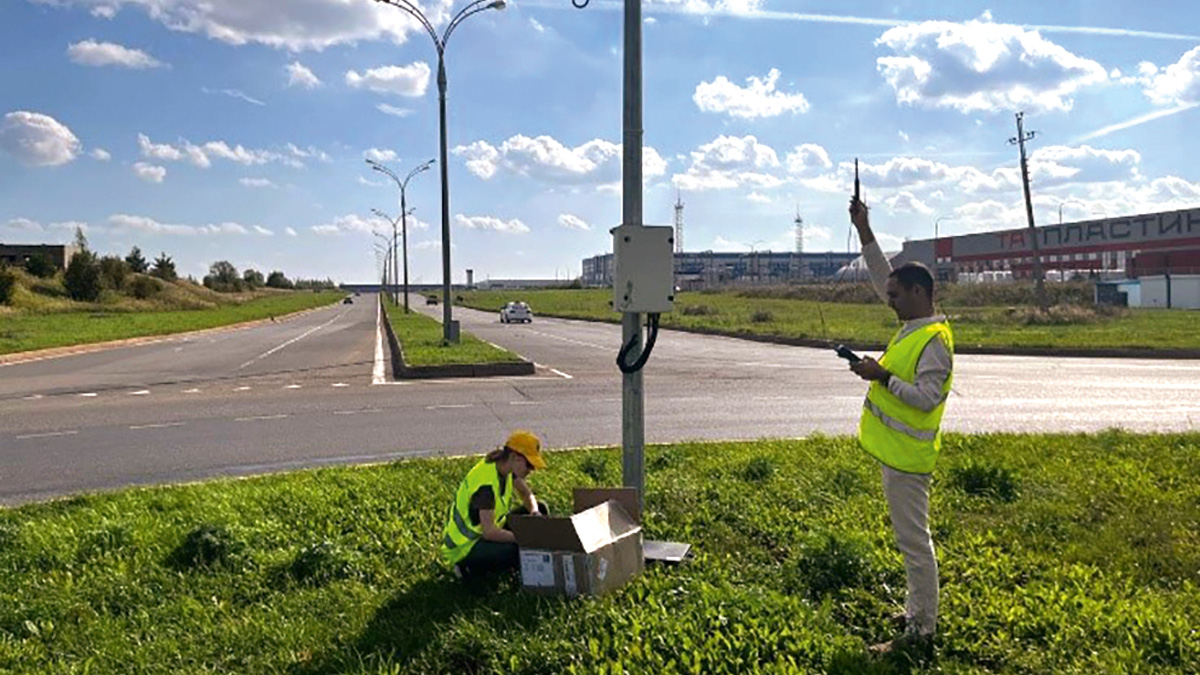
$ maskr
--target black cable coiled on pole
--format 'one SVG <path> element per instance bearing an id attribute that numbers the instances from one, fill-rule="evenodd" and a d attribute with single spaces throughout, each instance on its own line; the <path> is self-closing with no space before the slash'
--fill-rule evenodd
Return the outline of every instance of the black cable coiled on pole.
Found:
<path id="1" fill-rule="evenodd" d="M 591 0 L 571 0 L 574 7 L 578 9 L 582 9 L 586 7 Z"/>
<path id="2" fill-rule="evenodd" d="M 626 364 L 626 358 L 636 342 L 636 336 L 623 346 L 617 355 L 616 362 L 622 373 L 629 374 L 639 371 L 643 368 L 649 357 L 656 341 L 659 327 L 659 313 L 650 313 L 648 317 L 648 337 L 644 350 L 633 364 Z"/>

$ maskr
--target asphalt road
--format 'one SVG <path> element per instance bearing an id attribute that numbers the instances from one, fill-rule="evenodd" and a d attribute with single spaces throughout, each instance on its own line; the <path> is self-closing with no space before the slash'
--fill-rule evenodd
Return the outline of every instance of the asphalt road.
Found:
<path id="1" fill-rule="evenodd" d="M 365 294 L 352 305 L 336 305 L 276 323 L 87 354 L 0 367 L 0 504 L 14 504 L 82 491 L 259 473 L 325 464 L 382 461 L 407 456 L 481 452 L 499 443 L 510 429 L 524 427 L 540 433 L 550 448 L 620 444 L 621 380 L 613 360 L 620 343 L 620 326 L 540 318 L 529 324 L 500 324 L 495 314 L 455 308 L 464 329 L 538 362 L 538 373 L 531 377 L 382 383 L 376 376 L 376 302 Z M 831 351 L 663 331 L 645 372 L 647 440 L 736 439 L 854 433 L 865 387 Z M 956 431 L 1090 431 L 1116 426 L 1142 431 L 1192 430 L 1200 423 L 1200 361 L 1054 358 L 960 355 L 944 428 Z M 413 304 L 418 310 L 440 317 L 440 308 Z"/>

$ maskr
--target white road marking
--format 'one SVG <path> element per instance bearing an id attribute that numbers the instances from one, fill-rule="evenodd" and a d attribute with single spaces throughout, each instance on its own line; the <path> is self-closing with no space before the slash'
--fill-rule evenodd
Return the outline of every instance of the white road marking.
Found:
<path id="1" fill-rule="evenodd" d="M 185 390 L 181 393 L 189 394 L 200 393 L 201 390 L 197 388 L 192 388 L 194 389 Z"/>
<path id="2" fill-rule="evenodd" d="M 373 369 L 372 374 L 372 385 L 383 384 L 386 380 L 384 369 L 383 335 L 382 322 L 382 303 L 377 301 L 377 315 L 376 338 Z"/>
<path id="3" fill-rule="evenodd" d="M 148 390 L 137 390 L 139 391 L 129 392 L 129 395 L 134 396 L 140 396 L 149 395 L 151 392 Z"/>
<path id="4" fill-rule="evenodd" d="M 290 416 L 287 414 L 279 414 L 275 415 L 270 415 L 235 418 L 235 421 L 243 422 L 246 421 L 272 420 L 285 418 Z"/>
<path id="5" fill-rule="evenodd" d="M 544 403 L 543 401 L 511 401 L 509 405 L 540 405 Z"/>
<path id="6" fill-rule="evenodd" d="M 794 400 L 794 397 L 788 396 L 761 396 L 757 397 L 753 397 L 753 400 L 762 401 L 777 401 Z"/>
<path id="7" fill-rule="evenodd" d="M 573 376 L 554 368 L 549 368 L 550 371 L 556 374 L 565 379 L 573 379 Z"/>
<path id="8" fill-rule="evenodd" d="M 531 329 L 531 332 L 545 337 L 579 345 L 604 350 L 608 350 L 612 348 L 611 346 L 598 345 L 598 344 L 586 342 L 554 335 Z"/>
<path id="9" fill-rule="evenodd" d="M 132 430 L 151 429 L 184 426 L 185 422 L 174 422 L 170 423 L 160 423 L 130 426 L 129 429 Z"/>
<path id="10" fill-rule="evenodd" d="M 86 393 L 82 393 L 78 394 L 78 396 L 83 397 L 97 397 L 98 393 L 93 392 L 90 392 Z"/>
<path id="11" fill-rule="evenodd" d="M 331 385 L 332 387 L 337 388 L 342 388 L 351 386 L 347 383 L 343 383 L 339 382 L 340 383 L 335 383 Z"/>
<path id="12" fill-rule="evenodd" d="M 51 437 L 73 435 L 77 434 L 78 430 L 72 430 L 68 431 L 51 432 L 31 434 L 16 436 L 15 438 L 18 440 Z"/>
<path id="13" fill-rule="evenodd" d="M 300 389 L 302 385 L 296 384 L 289 384 L 291 385 L 287 385 L 283 388 L 288 389 Z"/>
<path id="14" fill-rule="evenodd" d="M 34 395 L 27 396 L 22 399 L 24 400 L 37 400 L 43 398 L 43 395 L 39 394 L 32 394 Z"/>
<path id="15" fill-rule="evenodd" d="M 239 366 L 239 370 L 280 350 L 331 324 L 342 316 L 346 311 L 342 311 L 325 323 L 311 329 L 302 334 L 283 343 L 253 358 Z"/>
<path id="16" fill-rule="evenodd" d="M 368 414 L 377 413 L 383 412 L 379 409 L 365 409 L 363 410 L 354 410 L 334 411 L 333 414 L 338 415 Z"/>
<path id="17" fill-rule="evenodd" d="M 473 404 L 450 404 L 448 405 L 435 405 L 426 407 L 427 410 L 446 409 L 456 409 L 469 408 L 473 407 Z"/>
<path id="18" fill-rule="evenodd" d="M 247 391 L 251 390 L 251 386 L 241 386 L 236 388 L 232 391 Z"/>

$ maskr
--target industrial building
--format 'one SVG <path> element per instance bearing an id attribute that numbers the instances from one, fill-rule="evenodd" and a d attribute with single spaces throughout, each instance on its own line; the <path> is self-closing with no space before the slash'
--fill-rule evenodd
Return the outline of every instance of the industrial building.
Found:
<path id="1" fill-rule="evenodd" d="M 75 254 L 79 252 L 79 248 L 73 245 L 41 244 L 17 245 L 0 243 L 0 263 L 5 263 L 14 266 L 24 266 L 28 260 L 39 255 L 45 255 L 58 269 L 64 269 Z"/>
<path id="2" fill-rule="evenodd" d="M 806 281 L 834 279 L 839 270 L 858 257 L 858 253 L 818 252 L 774 252 L 770 251 L 728 252 L 705 251 L 701 252 L 674 252 L 675 283 L 683 290 L 693 290 L 731 285 L 764 285 Z M 611 286 L 613 278 L 613 255 L 609 253 L 582 260 L 582 284 L 590 287 Z"/>

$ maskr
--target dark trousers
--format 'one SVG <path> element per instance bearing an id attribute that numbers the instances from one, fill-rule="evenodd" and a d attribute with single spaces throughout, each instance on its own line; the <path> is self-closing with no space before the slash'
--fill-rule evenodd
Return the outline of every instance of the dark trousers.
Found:
<path id="1" fill-rule="evenodd" d="M 459 564 L 465 575 L 486 574 L 515 569 L 519 566 L 518 544 L 509 542 L 497 542 L 481 539 L 474 544 L 466 557 Z M 528 515 L 529 511 L 523 505 L 509 512 L 509 516 Z M 545 503 L 538 501 L 538 512 L 543 515 L 549 515 L 549 510 Z"/>

